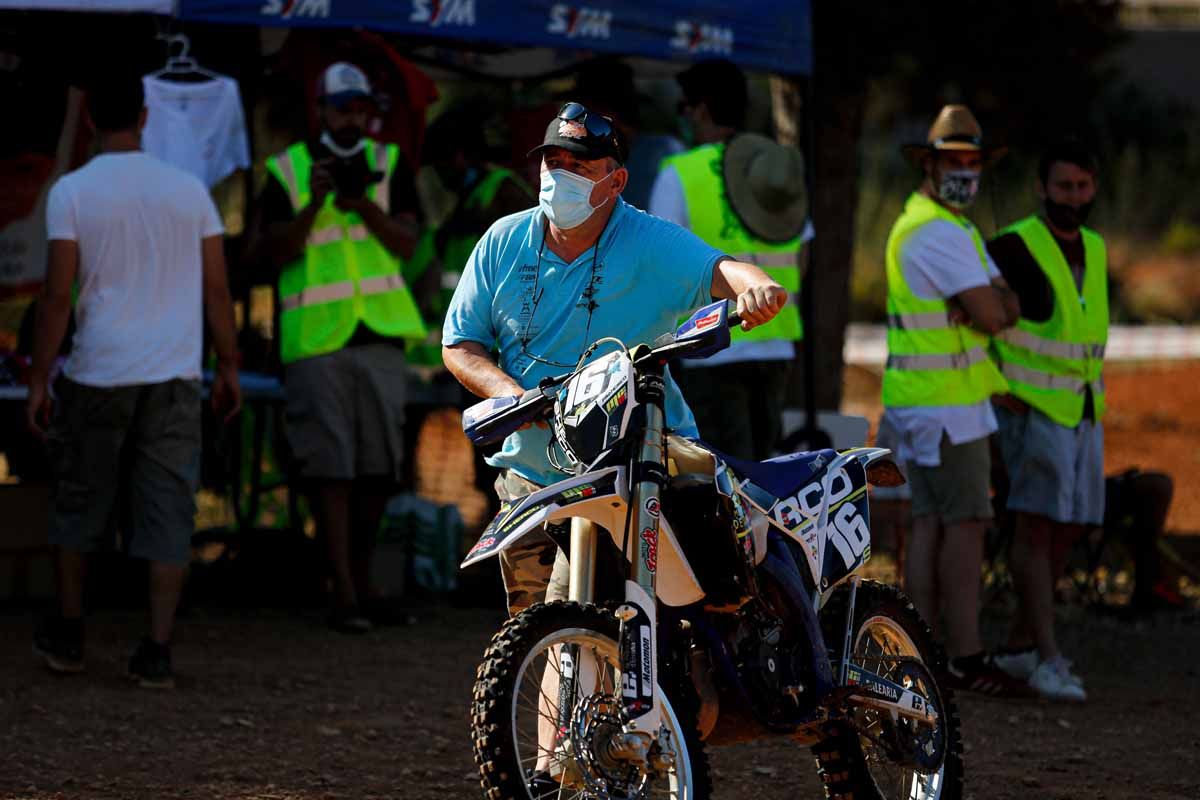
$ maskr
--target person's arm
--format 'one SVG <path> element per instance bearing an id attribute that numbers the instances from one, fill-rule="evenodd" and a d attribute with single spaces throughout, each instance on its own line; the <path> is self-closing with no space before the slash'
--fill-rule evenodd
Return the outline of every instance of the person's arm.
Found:
<path id="1" fill-rule="evenodd" d="M 951 320 L 964 323 L 985 334 L 994 335 L 1013 325 L 1019 315 L 1019 308 L 1015 308 L 1015 296 L 1007 286 L 1003 285 L 1003 278 L 995 278 L 990 285 L 974 287 L 956 294 L 951 300 Z M 956 316 L 954 312 L 956 307 L 961 310 L 961 318 Z"/>
<path id="2" fill-rule="evenodd" d="M 211 392 L 212 407 L 227 422 L 237 414 L 241 407 L 241 395 L 237 361 L 236 330 L 232 300 L 228 285 L 223 239 L 221 235 L 207 236 L 201 241 L 203 270 L 203 301 L 205 314 L 217 356 L 217 368 Z"/>
<path id="3" fill-rule="evenodd" d="M 781 311 L 788 299 L 788 291 L 756 265 L 725 258 L 718 263 L 713 271 L 711 295 L 717 299 L 736 300 L 738 312 L 742 319 L 742 330 L 748 330 L 768 322 Z"/>
<path id="4" fill-rule="evenodd" d="M 991 286 L 999 292 L 1006 317 L 1005 328 L 1015 326 L 1020 317 L 1021 313 L 1018 295 L 1010 288 L 1003 277 L 997 276 L 992 279 Z"/>
<path id="5" fill-rule="evenodd" d="M 356 212 L 362 217 L 365 225 L 392 255 L 400 259 L 411 258 L 420 234 L 420 206 L 413 176 L 402 156 L 393 169 L 387 185 L 378 187 L 377 191 L 387 192 L 389 212 L 385 213 L 382 208 L 367 196 L 356 198 L 335 198 L 335 204 L 340 210 Z"/>
<path id="6" fill-rule="evenodd" d="M 402 259 L 410 258 L 414 250 L 419 228 L 415 214 L 408 212 L 399 212 L 392 216 L 387 215 L 372 199 L 364 196 L 360 198 L 337 198 L 334 204 L 342 211 L 353 211 L 359 214 L 370 231 L 392 255 Z"/>
<path id="7" fill-rule="evenodd" d="M 59 352 L 68 326 L 72 303 L 72 289 L 78 273 L 80 255 L 77 242 L 72 240 L 51 239 L 49 243 L 47 273 L 38 301 L 37 320 L 33 348 L 33 358 L 26 409 L 27 424 L 35 435 L 44 438 L 51 408 L 49 393 L 49 374 L 55 358 Z"/>
<path id="8" fill-rule="evenodd" d="M 333 180 L 327 169 L 319 162 L 313 164 L 310 176 L 310 201 L 301 211 L 286 221 L 270 219 L 266 221 L 264 234 L 255 244 L 262 248 L 275 266 L 280 267 L 300 259 L 303 255 L 315 218 L 325 202 L 327 196 L 333 189 Z M 264 191 L 264 208 L 269 192 L 286 197 L 283 188 L 270 176 L 268 189 Z M 290 199 L 286 204 L 290 209 Z"/>
<path id="9" fill-rule="evenodd" d="M 444 365 L 461 384 L 475 395 L 485 398 L 521 395 L 525 390 L 510 376 L 501 370 L 483 345 L 473 341 L 462 341 L 442 348 Z"/>

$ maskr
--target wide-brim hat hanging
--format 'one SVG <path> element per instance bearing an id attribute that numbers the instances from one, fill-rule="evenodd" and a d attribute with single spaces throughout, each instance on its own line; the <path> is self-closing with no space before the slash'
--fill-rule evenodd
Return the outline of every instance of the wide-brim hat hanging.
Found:
<path id="1" fill-rule="evenodd" d="M 732 209 L 750 233 L 768 242 L 779 243 L 791 240 L 802 232 L 808 217 L 808 201 L 803 158 L 799 150 L 779 144 L 767 137 L 758 134 L 744 133 L 736 136 L 726 145 L 722 165 L 727 198 Z"/>
<path id="2" fill-rule="evenodd" d="M 980 152 L 986 164 L 990 164 L 1001 158 L 1009 151 L 1005 146 L 992 146 L 984 142 L 981 126 L 969 108 L 964 105 L 953 104 L 944 106 L 931 126 L 925 142 L 905 144 L 901 149 L 908 160 L 915 165 L 920 166 L 922 158 L 926 155 L 940 151 L 971 151 Z"/>

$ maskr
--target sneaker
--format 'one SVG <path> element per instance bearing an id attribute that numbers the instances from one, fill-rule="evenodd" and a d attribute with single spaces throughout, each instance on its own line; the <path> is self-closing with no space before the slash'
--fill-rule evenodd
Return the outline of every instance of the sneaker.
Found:
<path id="1" fill-rule="evenodd" d="M 175 687 L 174 673 L 172 669 L 170 647 L 156 642 L 147 637 L 142 639 L 130 660 L 128 671 L 129 677 L 136 681 L 142 688 L 161 689 L 171 689 Z"/>
<path id="2" fill-rule="evenodd" d="M 1029 685 L 1043 697 L 1051 700 L 1073 702 L 1086 702 L 1086 694 L 1081 679 L 1070 671 L 1070 662 L 1061 656 L 1053 659 L 1041 662 L 1034 671 L 1029 680 Z"/>
<path id="3" fill-rule="evenodd" d="M 951 659 L 947 665 L 950 686 L 956 690 L 976 693 L 991 697 L 1006 698 L 1028 698 L 1036 696 L 1029 684 L 1012 677 L 993 662 L 991 655 L 981 652 L 974 655 Z"/>
<path id="4" fill-rule="evenodd" d="M 993 663 L 1013 678 L 1027 682 L 1036 669 L 1039 663 L 1039 655 L 1036 648 L 1032 648 L 1017 650 L 1004 650 L 994 653 L 992 657 Z"/>
<path id="5" fill-rule="evenodd" d="M 74 674 L 83 672 L 85 668 L 83 654 L 83 619 L 65 619 L 59 616 L 45 618 L 37 627 L 34 637 L 33 652 L 41 658 L 50 671 L 59 674 Z"/>
<path id="6" fill-rule="evenodd" d="M 360 635 L 370 632 L 373 628 L 373 624 L 356 605 L 346 608 L 332 610 L 327 624 L 329 628 L 340 633 L 352 635 Z"/>

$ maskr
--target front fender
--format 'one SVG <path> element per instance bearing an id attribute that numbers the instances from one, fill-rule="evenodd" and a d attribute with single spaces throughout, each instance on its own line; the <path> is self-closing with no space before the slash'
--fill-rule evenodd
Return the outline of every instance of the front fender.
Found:
<path id="1" fill-rule="evenodd" d="M 546 523 L 576 517 L 588 519 L 607 531 L 618 550 L 622 547 L 629 508 L 627 466 L 618 466 L 598 470 L 562 481 L 505 504 L 468 553 L 461 566 L 466 567 L 505 551 Z M 680 607 L 703 600 L 704 592 L 665 516 L 660 521 L 658 568 L 655 586 L 656 598 L 668 606 Z M 640 539 L 634 535 L 627 544 L 626 558 L 632 559 L 639 556 Z"/>
<path id="2" fill-rule="evenodd" d="M 501 509 L 468 553 L 460 567 L 466 567 L 504 551 L 534 530 L 540 529 L 545 523 L 566 516 L 576 516 L 588 518 L 610 530 L 624 530 L 624 512 L 628 504 L 625 466 L 607 468 L 564 480 L 502 505 Z M 558 513 L 569 508 L 570 514 Z"/>

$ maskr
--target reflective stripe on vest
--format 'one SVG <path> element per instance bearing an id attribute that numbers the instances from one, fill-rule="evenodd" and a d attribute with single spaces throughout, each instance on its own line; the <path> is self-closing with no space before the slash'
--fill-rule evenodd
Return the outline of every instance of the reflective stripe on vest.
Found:
<path id="1" fill-rule="evenodd" d="M 926 330 L 945 329 L 951 327 L 948 315 L 944 312 L 923 312 L 925 313 L 888 314 L 888 325 L 893 328 L 908 330 Z"/>
<path id="2" fill-rule="evenodd" d="M 734 259 L 758 266 L 791 294 L 791 300 L 772 321 L 747 332 L 736 328 L 732 331 L 733 341 L 799 341 L 803 333 L 798 298 L 801 282 L 798 264 L 798 256 L 803 244 L 800 237 L 781 243 L 773 243 L 755 237 L 740 221 L 727 200 L 722 170 L 724 143 L 703 146 L 663 160 L 663 168 L 673 168 L 678 175 L 683 191 L 690 228 L 700 239 Z"/>
<path id="3" fill-rule="evenodd" d="M 887 243 L 886 260 L 888 287 L 888 338 L 889 354 L 883 382 L 883 402 L 889 407 L 969 405 L 984 401 L 993 394 L 1006 391 L 1006 381 L 987 354 L 988 338 L 967 326 L 951 324 L 946 300 L 919 298 L 906 283 L 900 254 L 907 240 L 925 225 L 940 220 L 949 222 L 963 229 L 971 238 L 979 257 L 977 263 L 961 265 L 963 269 L 988 269 L 983 240 L 970 222 L 953 214 L 922 194 L 914 193 L 907 201 L 904 211 L 893 227 Z"/>
<path id="4" fill-rule="evenodd" d="M 1106 344 L 1078 344 L 1042 338 L 1020 328 L 1013 328 L 1003 332 L 998 338 L 1009 344 L 1027 349 L 1035 353 L 1063 359 L 1082 360 L 1105 357 Z"/>
<path id="5" fill-rule="evenodd" d="M 286 363 L 338 350 L 350 340 L 360 323 L 381 336 L 399 338 L 423 338 L 427 331 L 401 273 L 402 265 L 376 238 L 357 213 L 337 210 L 334 196 L 329 195 L 316 215 L 302 257 L 281 270 L 278 286 L 281 307 L 280 326 L 281 360 Z M 267 160 L 268 172 L 283 185 L 292 203 L 293 212 L 299 213 L 310 201 L 309 182 L 313 162 L 306 144 L 300 143 Z M 388 182 L 400 155 L 397 146 L 369 142 L 366 150 L 367 168 L 383 173 L 383 180 L 368 187 L 367 197 L 386 213 L 390 206 Z"/>
<path id="6" fill-rule="evenodd" d="M 286 311 L 306 306 L 310 306 L 348 298 L 355 294 L 355 284 L 352 280 L 307 288 L 298 293 L 280 297 L 281 308 Z M 406 284 L 399 275 L 386 275 L 363 279 L 358 284 L 358 293 L 364 296 L 388 292 L 404 288 Z"/>
<path id="7" fill-rule="evenodd" d="M 985 361 L 989 358 L 983 347 L 977 346 L 966 351 L 951 354 L 931 355 L 901 355 L 889 354 L 886 368 L 909 371 L 954 370 L 963 370 Z"/>
<path id="8" fill-rule="evenodd" d="M 352 241 L 364 241 L 371 237 L 369 229 L 364 225 L 359 225 L 352 225 L 346 228 L 339 226 L 332 226 L 319 230 L 311 231 L 307 240 L 308 246 L 318 246 L 345 239 Z"/>
<path id="9" fill-rule="evenodd" d="M 1105 246 L 1100 236 L 1086 227 L 1080 229 L 1085 258 L 1085 270 L 1081 288 L 1077 283 L 1058 243 L 1043 221 L 1034 215 L 1013 224 L 999 234 L 1017 234 L 1046 278 L 1054 295 L 1054 309 L 1049 319 L 1041 322 L 1020 319 L 1017 326 L 996 338 L 995 348 L 1013 393 L 1060 425 L 1073 428 L 1083 420 L 1089 387 L 1091 391 L 1094 419 L 1102 420 L 1105 404 L 1102 375 L 1108 328 L 1107 269 Z"/>

